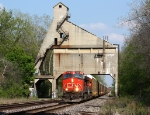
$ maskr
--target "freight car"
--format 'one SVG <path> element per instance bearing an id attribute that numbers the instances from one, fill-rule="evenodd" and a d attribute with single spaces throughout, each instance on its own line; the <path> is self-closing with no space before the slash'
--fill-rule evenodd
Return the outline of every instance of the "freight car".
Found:
<path id="1" fill-rule="evenodd" d="M 79 102 L 85 100 L 92 99 L 92 98 L 104 95 L 107 93 L 107 87 L 105 86 L 97 80 L 91 75 L 84 75 L 84 73 L 80 71 L 66 71 L 68 72 L 64 72 L 62 78 L 62 89 L 63 93 L 62 98 L 65 102 Z"/>

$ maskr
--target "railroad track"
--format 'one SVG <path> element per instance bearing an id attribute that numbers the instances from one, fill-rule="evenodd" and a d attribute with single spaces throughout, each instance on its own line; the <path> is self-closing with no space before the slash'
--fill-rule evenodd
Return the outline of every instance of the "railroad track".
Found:
<path id="1" fill-rule="evenodd" d="M 61 104 L 57 104 L 59 105 L 52 106 L 45 108 L 43 108 L 35 110 L 27 111 L 26 114 L 28 114 L 33 115 L 31 114 L 38 115 L 49 114 L 53 114 L 57 111 L 60 111 L 65 108 L 77 105 L 78 104 L 71 104 L 63 103 Z"/>
<path id="2" fill-rule="evenodd" d="M 37 115 L 46 114 L 55 113 L 56 111 L 60 111 L 65 108 L 70 107 L 77 105 L 77 103 L 74 103 L 70 104 L 66 103 L 61 100 L 57 100 L 53 101 L 46 101 L 34 102 L 22 103 L 6 104 L 0 105 L 0 115 Z"/>
<path id="3" fill-rule="evenodd" d="M 67 114 L 73 113 L 72 115 L 75 113 L 80 113 L 82 115 L 95 115 L 103 105 L 103 103 L 107 100 L 111 98 L 103 97 L 98 97 L 100 98 L 91 99 L 93 100 L 86 101 L 79 103 L 66 103 L 61 100 L 46 101 L 34 102 L 17 104 L 17 103 L 9 105 L 0 106 L 0 115 L 41 115 L 58 114 L 68 113 Z"/>
<path id="4" fill-rule="evenodd" d="M 63 103 L 62 100 L 50 100 L 48 101 L 44 100 L 42 101 L 37 101 L 22 103 L 5 104 L 0 105 L 0 115 L 2 114 L 3 115 L 11 114 L 14 115 L 19 114 L 23 115 L 21 114 L 24 113 L 28 111 L 38 109 L 45 108 L 49 106 L 53 106 Z"/>
<path id="5" fill-rule="evenodd" d="M 8 108 L 13 108 L 17 106 L 17 107 L 28 106 L 32 105 L 32 104 L 36 105 L 40 104 L 51 103 L 55 101 L 53 100 L 48 100 L 50 101 L 44 100 L 40 101 L 35 101 L 22 103 L 18 103 L 6 104 L 1 104 L 0 107 L 0 111 Z M 56 100 L 55 102 L 57 102 Z M 59 100 L 58 102 L 60 102 Z"/>

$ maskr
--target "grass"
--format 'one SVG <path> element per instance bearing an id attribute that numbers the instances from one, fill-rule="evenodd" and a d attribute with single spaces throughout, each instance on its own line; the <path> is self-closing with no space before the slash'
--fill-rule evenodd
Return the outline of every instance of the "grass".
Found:
<path id="1" fill-rule="evenodd" d="M 11 99 L 7 98 L 0 98 L 0 104 L 8 104 L 17 103 L 21 103 L 35 101 L 40 100 L 38 98 L 34 97 L 30 98 L 15 98 Z"/>
<path id="2" fill-rule="evenodd" d="M 112 114 L 117 113 L 121 115 L 150 115 L 150 107 L 145 106 L 145 105 L 140 102 L 136 101 L 134 98 L 130 97 L 120 97 L 122 98 L 118 98 L 112 99 L 107 101 L 103 107 L 102 106 L 100 113 L 99 111 L 99 115 L 114 115 Z"/>

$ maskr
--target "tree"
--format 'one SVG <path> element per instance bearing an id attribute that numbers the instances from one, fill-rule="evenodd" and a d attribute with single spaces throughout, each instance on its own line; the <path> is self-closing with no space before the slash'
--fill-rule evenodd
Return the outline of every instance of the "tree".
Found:
<path id="1" fill-rule="evenodd" d="M 28 14 L 24 14 L 17 10 L 15 10 L 13 14 L 14 16 L 15 17 L 20 19 L 24 21 L 20 35 L 20 38 L 18 40 L 17 45 L 20 45 L 24 49 L 27 54 L 28 52 L 28 55 L 32 56 L 34 60 L 36 59 L 38 52 L 41 46 L 41 42 L 42 43 L 44 38 L 45 38 L 47 31 L 49 28 L 49 24 L 50 26 L 51 21 L 50 17 L 47 15 L 40 16 L 36 15 L 31 16 Z M 27 46 L 29 47 L 26 47 Z"/>
<path id="2" fill-rule="evenodd" d="M 29 86 L 31 80 L 33 80 L 34 66 L 34 60 L 35 60 L 41 44 L 43 39 L 44 38 L 49 25 L 50 25 L 51 20 L 50 20 L 49 16 L 45 15 L 41 17 L 37 16 L 38 15 L 31 16 L 28 14 L 24 14 L 18 11 L 8 10 L 4 9 L 0 11 L 0 81 L 0 87 L 1 85 L 0 92 L 0 96 L 2 95 L 1 94 L 6 97 L 10 97 L 27 96 L 29 92 L 28 89 L 28 84 Z M 9 94 L 12 93 L 12 95 Z"/>
<path id="3" fill-rule="evenodd" d="M 127 40 L 126 40 L 121 54 L 120 65 L 120 77 L 119 77 L 120 93 L 123 95 L 131 95 L 138 96 L 142 99 L 144 99 L 149 100 L 150 94 L 150 85 L 149 87 L 150 81 L 150 65 L 149 67 L 150 61 L 150 37 L 149 39 L 150 33 L 150 23 L 149 25 L 150 19 L 150 9 L 149 11 L 150 5 L 150 1 L 145 0 L 140 2 L 140 7 L 134 7 L 132 8 L 132 12 L 129 16 L 127 20 L 129 22 L 135 22 L 133 23 L 137 26 L 132 26 L 134 27 L 130 29 L 131 33 L 131 34 Z"/>
<path id="4" fill-rule="evenodd" d="M 30 81 L 33 81 L 33 74 L 35 70 L 34 67 L 34 63 L 32 57 L 29 56 L 25 54 L 24 50 L 18 47 L 16 47 L 12 48 L 12 49 L 6 57 L 8 58 L 6 59 L 17 65 L 18 66 L 18 70 L 20 70 L 20 73 L 23 79 L 23 83 L 26 84 L 30 84 Z"/>
<path id="5" fill-rule="evenodd" d="M 103 75 L 93 75 L 97 80 L 106 86 L 107 86 L 107 83 L 105 81 L 105 76 Z"/>
<path id="6" fill-rule="evenodd" d="M 44 15 L 40 17 L 36 15 L 31 16 L 28 14 L 24 14 L 19 11 L 12 11 L 14 10 L 7 11 L 4 9 L 0 11 L 0 49 L 2 56 L 5 56 L 7 50 L 9 52 L 10 49 L 16 45 L 22 47 L 28 55 L 32 56 L 34 59 L 35 60 L 41 44 L 43 40 L 44 39 L 48 29 L 51 22 L 50 16 Z"/>

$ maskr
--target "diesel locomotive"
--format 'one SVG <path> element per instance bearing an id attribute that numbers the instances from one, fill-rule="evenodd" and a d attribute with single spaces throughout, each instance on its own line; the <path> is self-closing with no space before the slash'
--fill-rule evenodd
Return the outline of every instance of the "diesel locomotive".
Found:
<path id="1" fill-rule="evenodd" d="M 79 102 L 85 100 L 92 99 L 92 98 L 104 95 L 107 93 L 107 87 L 94 78 L 92 75 L 84 75 L 84 73 L 80 71 L 67 71 L 63 73 L 62 78 L 62 89 L 63 93 L 62 98 L 65 102 Z"/>

